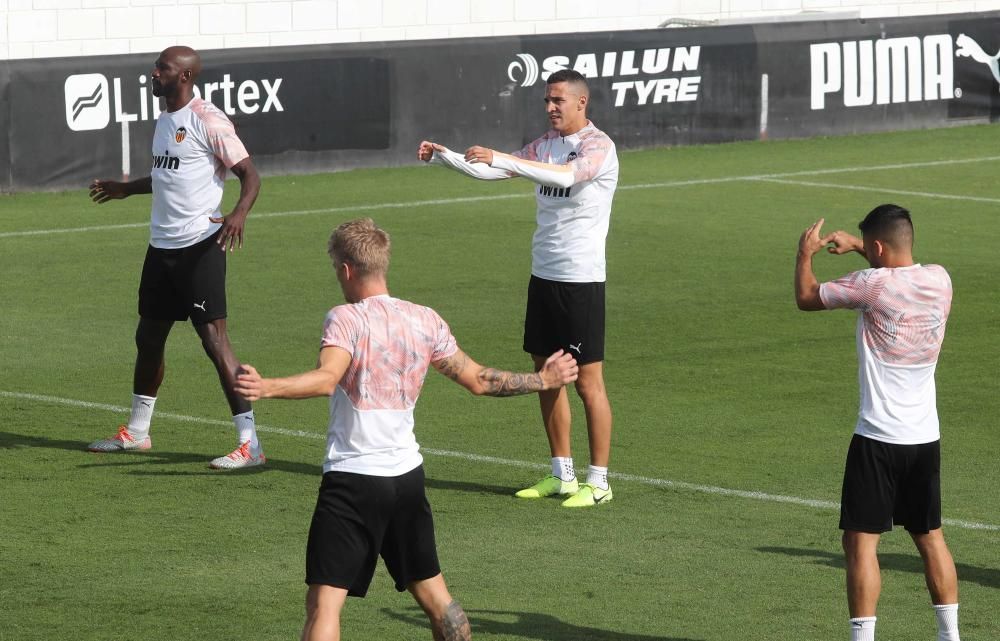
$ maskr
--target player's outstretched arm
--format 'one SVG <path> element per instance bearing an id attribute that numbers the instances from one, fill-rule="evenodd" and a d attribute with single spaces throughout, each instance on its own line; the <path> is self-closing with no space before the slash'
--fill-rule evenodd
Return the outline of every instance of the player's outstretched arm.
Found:
<path id="1" fill-rule="evenodd" d="M 577 183 L 578 179 L 572 163 L 560 164 L 553 164 L 529 160 L 508 154 L 485 150 L 489 152 L 489 162 L 493 168 L 526 178 L 540 185 L 557 188 L 567 188 Z M 466 157 L 478 158 L 486 155 L 476 150 L 483 149 L 475 147 L 468 149 Z M 476 160 L 471 162 L 487 162 L 484 160 Z"/>
<path id="2" fill-rule="evenodd" d="M 94 179 L 90 186 L 89 196 L 95 203 L 102 204 L 111 200 L 122 199 L 132 195 L 152 193 L 152 184 L 150 176 L 127 182 Z"/>
<path id="3" fill-rule="evenodd" d="M 321 349 L 317 368 L 311 371 L 285 378 L 263 378 L 253 366 L 248 364 L 242 365 L 238 374 L 235 389 L 242 396 L 250 401 L 268 398 L 299 399 L 332 395 L 351 362 L 351 354 L 342 348 L 332 346 Z"/>
<path id="4" fill-rule="evenodd" d="M 473 360 L 459 348 L 453 355 L 432 363 L 435 369 L 476 395 L 484 395 L 502 397 L 526 394 L 561 387 L 577 379 L 579 369 L 574 357 L 560 350 L 550 356 L 540 370 L 534 373 L 515 373 L 482 366 Z"/>
<path id="5" fill-rule="evenodd" d="M 820 237 L 819 233 L 824 222 L 822 218 L 805 230 L 800 238 L 796 262 L 795 283 L 795 295 L 798 308 L 804 311 L 816 311 L 826 309 L 819 294 L 820 287 L 819 283 L 813 272 L 812 261 L 814 255 L 830 242 L 830 236 Z"/>
<path id="6" fill-rule="evenodd" d="M 230 252 L 236 247 L 243 247 L 245 221 L 259 193 L 261 182 L 260 177 L 251 159 L 247 157 L 231 167 L 231 171 L 236 175 L 240 182 L 241 188 L 238 200 L 230 214 L 224 217 L 213 217 L 209 219 L 214 223 L 223 224 L 216 242 L 224 252 L 228 246 Z"/>
<path id="7" fill-rule="evenodd" d="M 468 160 L 461 154 L 454 152 L 439 144 L 428 141 L 421 141 L 417 154 L 419 159 L 430 164 L 439 164 L 471 177 L 482 180 L 494 180 L 507 179 L 513 177 L 512 173 L 491 167 L 487 164 Z"/>
<path id="8" fill-rule="evenodd" d="M 443 153 L 448 152 L 447 148 L 440 144 L 425 140 L 420 143 L 417 154 L 419 160 L 425 162 L 429 162 L 433 159 L 434 152 Z"/>

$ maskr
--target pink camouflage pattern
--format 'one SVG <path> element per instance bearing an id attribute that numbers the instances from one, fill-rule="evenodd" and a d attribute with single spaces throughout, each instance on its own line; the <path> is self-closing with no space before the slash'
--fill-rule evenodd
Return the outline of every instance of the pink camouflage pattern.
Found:
<path id="1" fill-rule="evenodd" d="M 354 304 L 339 305 L 327 314 L 321 346 L 341 347 L 352 354 L 351 363 L 339 384 L 357 410 L 403 410 L 413 408 L 419 395 L 430 363 L 453 355 L 459 348 L 445 321 L 433 309 L 387 296 L 375 296 Z"/>
<path id="2" fill-rule="evenodd" d="M 217 159 L 221 162 L 222 166 L 217 168 L 216 174 L 224 179 L 226 175 L 226 171 L 250 155 L 243 144 L 236 134 L 234 125 L 225 114 L 212 103 L 201 99 L 194 99 L 192 103 L 192 111 L 204 125 L 208 143 Z"/>
<path id="3" fill-rule="evenodd" d="M 603 132 L 590 125 L 579 132 L 581 141 L 575 158 L 567 163 L 572 167 L 574 174 L 574 182 L 578 183 L 593 179 L 597 175 L 613 145 L 611 139 Z M 510 155 L 526 160 L 553 164 L 551 154 L 547 150 L 547 142 L 560 137 L 559 133 L 554 130 L 550 130 L 542 136 Z"/>
<path id="4" fill-rule="evenodd" d="M 905 268 L 875 268 L 858 271 L 820 286 L 820 296 L 827 309 L 846 308 L 861 311 L 863 319 L 863 337 L 868 347 L 881 362 L 894 365 L 930 365 L 938 360 L 952 299 L 952 283 L 947 271 L 939 265 L 916 266 Z"/>

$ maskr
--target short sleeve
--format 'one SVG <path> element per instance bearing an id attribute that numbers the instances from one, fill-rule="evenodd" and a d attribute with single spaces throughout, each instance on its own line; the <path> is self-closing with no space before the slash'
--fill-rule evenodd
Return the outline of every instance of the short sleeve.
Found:
<path id="1" fill-rule="evenodd" d="M 359 336 L 357 318 L 347 306 L 339 306 L 330 310 L 326 316 L 321 342 L 321 347 L 339 347 L 354 355 Z"/>
<path id="2" fill-rule="evenodd" d="M 432 362 L 454 355 L 458 350 L 457 342 L 452 334 L 446 321 L 433 311 L 436 325 L 435 341 L 431 358 Z"/>
<path id="3" fill-rule="evenodd" d="M 608 155 L 613 150 L 613 143 L 607 135 L 602 133 L 589 136 L 581 142 L 576 158 L 569 163 L 574 173 L 574 182 L 578 183 L 594 179 L 603 166 Z"/>
<path id="4" fill-rule="evenodd" d="M 880 286 L 880 280 L 875 277 L 877 271 L 872 268 L 851 273 L 843 277 L 820 285 L 819 294 L 825 308 L 830 309 L 853 309 L 867 312 L 878 297 Z"/>
<path id="5" fill-rule="evenodd" d="M 209 103 L 205 102 L 197 112 L 205 129 L 206 141 L 215 156 L 229 169 L 250 155 L 236 133 L 234 125 L 225 114 Z"/>

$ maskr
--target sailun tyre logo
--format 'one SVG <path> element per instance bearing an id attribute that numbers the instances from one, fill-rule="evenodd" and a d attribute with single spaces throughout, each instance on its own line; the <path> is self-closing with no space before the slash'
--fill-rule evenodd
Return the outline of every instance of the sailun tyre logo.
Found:
<path id="1" fill-rule="evenodd" d="M 511 62 L 507 71 L 508 78 L 513 82 L 519 82 L 518 77 L 520 77 L 520 86 L 527 87 L 534 85 L 539 78 L 539 66 L 535 57 L 530 54 L 521 53 L 517 55 L 518 60 Z"/>
<path id="2" fill-rule="evenodd" d="M 72 131 L 83 131 L 104 129 L 109 123 L 111 114 L 109 90 L 107 78 L 101 74 L 78 74 L 67 77 L 64 86 L 66 123 Z"/>

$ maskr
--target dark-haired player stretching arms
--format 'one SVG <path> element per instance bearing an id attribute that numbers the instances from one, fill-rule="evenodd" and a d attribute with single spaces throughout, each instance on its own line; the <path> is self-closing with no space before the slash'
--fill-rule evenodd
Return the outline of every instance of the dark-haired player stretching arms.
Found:
<path id="1" fill-rule="evenodd" d="M 611 446 L 612 415 L 603 377 L 605 337 L 605 245 L 619 168 L 614 142 L 586 117 L 590 94 L 585 78 L 574 70 L 559 70 L 546 80 L 545 107 L 552 129 L 512 155 L 477 146 L 470 147 L 463 156 L 435 143 L 423 141 L 418 150 L 420 160 L 446 166 L 476 179 L 493 180 L 521 176 L 536 183 L 537 225 L 532 244 L 532 268 L 527 297 L 523 349 L 532 356 L 536 369 L 545 362 L 545 356 L 559 348 L 571 352 L 581 366 L 576 388 L 586 413 L 591 459 L 585 484 L 577 482 L 570 446 L 571 413 L 565 388 L 540 393 L 541 415 L 550 445 L 552 472 L 537 483 L 515 494 L 522 499 L 568 494 L 563 507 L 588 507 L 613 499 L 607 473 Z"/>

